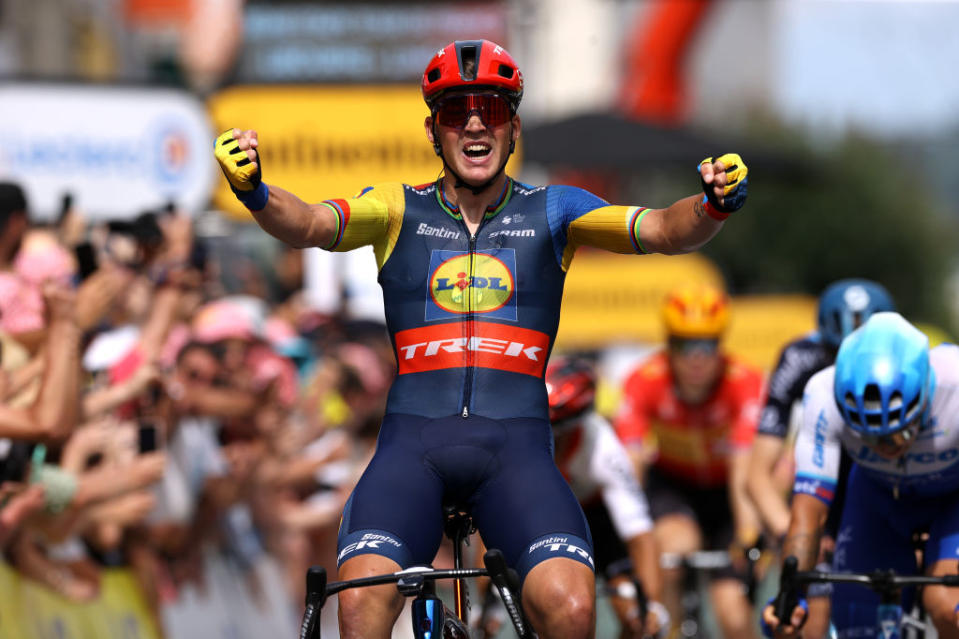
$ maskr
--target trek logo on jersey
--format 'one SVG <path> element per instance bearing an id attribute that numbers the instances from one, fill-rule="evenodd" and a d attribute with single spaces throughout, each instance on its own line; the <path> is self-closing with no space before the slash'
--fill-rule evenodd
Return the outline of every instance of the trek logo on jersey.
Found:
<path id="1" fill-rule="evenodd" d="M 488 249 L 471 253 L 436 249 L 431 252 L 429 271 L 429 289 L 426 302 L 425 321 L 456 319 L 468 312 L 489 318 L 517 321 L 516 287 L 515 283 L 516 261 L 514 249 Z"/>
<path id="2" fill-rule="evenodd" d="M 527 554 L 532 554 L 538 550 L 544 551 L 551 554 L 559 553 L 560 554 L 577 555 L 588 562 L 589 566 L 595 566 L 593 558 L 587 549 L 583 548 L 566 537 L 553 537 L 541 540 L 531 545 Z"/>
<path id="3" fill-rule="evenodd" d="M 367 553 L 380 551 L 384 546 L 392 546 L 398 548 L 402 546 L 401 542 L 387 535 L 372 533 L 363 533 L 359 540 L 348 544 L 339 552 L 337 559 L 338 562 L 342 561 L 344 557 L 354 552 L 359 551 Z"/>
<path id="4" fill-rule="evenodd" d="M 542 376 L 549 346 L 549 337 L 545 333 L 513 326 L 478 321 L 471 323 L 471 330 L 467 334 L 467 327 L 460 322 L 415 328 L 397 332 L 395 338 L 399 375 L 405 374 L 469 366 L 495 369 L 536 376 Z"/>

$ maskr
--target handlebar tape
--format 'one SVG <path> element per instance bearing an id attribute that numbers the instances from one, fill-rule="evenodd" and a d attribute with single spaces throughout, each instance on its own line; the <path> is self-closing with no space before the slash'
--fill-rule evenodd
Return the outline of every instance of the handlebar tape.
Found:
<path id="1" fill-rule="evenodd" d="M 325 569 L 315 566 L 308 569 L 306 577 L 306 586 L 305 609 L 299 635 L 301 639 L 320 639 L 320 610 L 325 602 L 326 594 L 327 575 Z"/>
<path id="2" fill-rule="evenodd" d="M 499 550 L 493 549 L 487 551 L 484 555 L 484 562 L 491 580 L 498 591 L 505 607 L 520 637 L 525 639 L 533 636 L 531 630 L 527 628 L 525 618 L 523 617 L 519 594 L 520 593 L 518 576 L 515 571 L 508 567 L 502 554 Z"/>

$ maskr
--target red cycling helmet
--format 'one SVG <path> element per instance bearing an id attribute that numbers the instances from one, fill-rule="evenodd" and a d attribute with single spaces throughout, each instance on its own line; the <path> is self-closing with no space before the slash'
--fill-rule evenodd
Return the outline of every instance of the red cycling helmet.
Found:
<path id="1" fill-rule="evenodd" d="M 460 88 L 477 89 L 491 89 L 505 96 L 509 101 L 514 112 L 518 108 L 523 92 L 523 79 L 520 71 L 510 54 L 501 46 L 487 40 L 464 40 L 453 42 L 437 52 L 430 61 L 424 72 L 422 83 L 422 91 L 424 99 L 431 110 L 438 99 L 447 91 Z"/>
<path id="2" fill-rule="evenodd" d="M 593 407 L 596 393 L 596 377 L 593 368 L 584 361 L 570 358 L 558 357 L 551 362 L 547 368 L 545 376 L 548 398 L 550 420 L 553 424 L 577 417 Z"/>

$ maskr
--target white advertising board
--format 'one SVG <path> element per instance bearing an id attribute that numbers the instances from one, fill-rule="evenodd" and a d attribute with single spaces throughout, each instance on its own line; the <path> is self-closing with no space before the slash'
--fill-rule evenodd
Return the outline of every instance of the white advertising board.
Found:
<path id="1" fill-rule="evenodd" d="M 26 190 L 33 217 L 47 220 L 58 214 L 64 193 L 72 193 L 74 203 L 91 219 L 120 219 L 134 217 L 145 210 L 159 208 L 171 201 L 189 213 L 208 207 L 216 169 L 212 153 L 214 136 L 203 104 L 191 94 L 170 89 L 19 83 L 0 83 L 0 180 L 18 181 Z"/>

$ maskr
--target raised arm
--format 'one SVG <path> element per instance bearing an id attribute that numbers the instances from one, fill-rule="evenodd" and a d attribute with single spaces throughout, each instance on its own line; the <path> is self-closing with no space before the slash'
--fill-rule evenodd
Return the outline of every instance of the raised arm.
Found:
<path id="1" fill-rule="evenodd" d="M 290 192 L 262 181 L 256 131 L 232 129 L 220 134 L 215 144 L 215 155 L 235 195 L 249 210 L 260 226 L 271 235 L 296 248 L 317 247 L 329 250 L 344 251 L 372 244 L 380 267 L 384 263 L 399 231 L 405 204 L 403 184 L 388 183 L 366 188 L 356 197 L 348 199 L 330 199 L 314 204 L 308 204 Z"/>
<path id="2" fill-rule="evenodd" d="M 567 210 L 569 246 L 587 245 L 622 253 L 652 253 L 675 254 L 691 252 L 700 248 L 718 232 L 726 218 L 744 204 L 747 195 L 748 169 L 737 154 L 726 154 L 715 160 L 707 158 L 698 167 L 703 194 L 683 198 L 665 208 L 658 209 L 612 205 L 590 206 L 589 200 L 582 198 L 568 198 L 573 210 Z"/>
<path id="3" fill-rule="evenodd" d="M 260 226 L 271 235 L 296 248 L 317 247 L 328 247 L 334 242 L 337 232 L 337 221 L 335 212 L 323 204 L 308 204 L 293 194 L 274 185 L 269 186 L 262 181 L 261 163 L 257 150 L 259 143 L 256 131 L 233 128 L 222 133 L 215 142 L 215 156 L 237 198 L 247 207 Z"/>
<path id="4" fill-rule="evenodd" d="M 737 154 L 728 153 L 716 159 L 707 158 L 698 166 L 703 194 L 684 198 L 664 209 L 650 210 L 638 231 L 640 243 L 649 251 L 670 254 L 685 253 L 699 249 L 718 232 L 726 218 L 744 204 L 747 194 L 748 178 L 748 168 Z"/>

